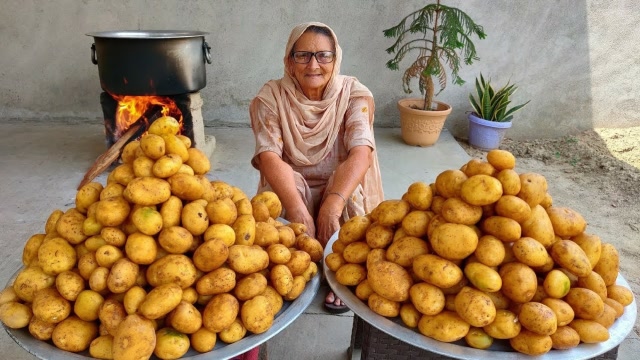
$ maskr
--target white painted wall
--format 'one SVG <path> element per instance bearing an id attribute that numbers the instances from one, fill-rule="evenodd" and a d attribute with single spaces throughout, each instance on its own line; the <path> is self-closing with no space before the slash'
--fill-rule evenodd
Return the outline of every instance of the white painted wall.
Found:
<path id="1" fill-rule="evenodd" d="M 271 0 L 190 0 L 137 0 L 125 2 L 90 0 L 2 0 L 0 6 L 0 121 L 102 122 L 99 100 L 100 88 L 97 67 L 90 62 L 91 37 L 85 36 L 87 32 L 132 29 L 172 29 L 208 31 L 206 40 L 213 48 L 213 65 L 207 65 L 207 87 L 201 91 L 204 100 L 203 113 L 206 126 L 249 126 L 248 104 L 264 82 L 281 76 L 283 51 L 290 29 L 300 22 L 315 20 L 328 23 L 337 33 L 344 51 L 342 73 L 356 76 L 373 91 L 376 101 L 376 126 L 399 127 L 395 101 L 403 97 L 400 72 L 392 72 L 384 67 L 389 57 L 384 51 L 392 41 L 383 37 L 382 30 L 395 25 L 402 17 L 427 2 L 414 0 L 339 0 L 313 1 Z M 486 30 L 487 39 L 475 42 L 481 59 L 459 73 L 468 83 L 462 86 L 450 84 L 437 98 L 455 107 L 445 126 L 456 136 L 467 137 L 466 112 L 470 110 L 467 99 L 475 78 L 480 72 L 500 84 L 510 79 L 520 87 L 513 102 L 531 100 L 530 104 L 517 114 L 508 136 L 515 138 L 556 137 L 595 127 L 623 127 L 640 125 L 640 117 L 635 110 L 640 108 L 640 47 L 636 44 L 640 36 L 639 9 L 633 0 L 604 1 L 600 0 L 513 1 L 505 0 L 450 0 L 443 3 L 461 8 Z"/>

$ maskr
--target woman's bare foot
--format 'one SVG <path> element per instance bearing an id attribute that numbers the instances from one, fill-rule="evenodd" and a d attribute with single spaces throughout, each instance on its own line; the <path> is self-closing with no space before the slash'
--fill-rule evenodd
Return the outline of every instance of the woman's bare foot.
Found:
<path id="1" fill-rule="evenodd" d="M 325 296 L 325 301 L 324 305 L 326 310 L 332 313 L 341 313 L 345 312 L 349 310 L 342 300 L 335 295 L 333 291 L 329 291 L 326 297 Z"/>

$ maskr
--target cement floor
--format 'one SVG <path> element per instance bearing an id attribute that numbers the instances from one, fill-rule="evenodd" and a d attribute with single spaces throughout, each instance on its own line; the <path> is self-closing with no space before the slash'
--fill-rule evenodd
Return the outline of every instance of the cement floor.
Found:
<path id="1" fill-rule="evenodd" d="M 77 186 L 92 163 L 105 149 L 103 126 L 82 124 L 5 123 L 1 125 L 0 144 L 0 245 L 4 250 L 4 260 L 0 264 L 0 284 L 5 284 L 20 267 L 23 247 L 30 235 L 44 232 L 44 224 L 52 210 L 73 208 Z M 410 184 L 416 181 L 432 182 L 439 173 L 447 169 L 458 168 L 470 158 L 448 132 L 444 131 L 435 146 L 425 148 L 408 146 L 401 141 L 399 129 L 376 128 L 376 137 L 386 199 L 400 198 Z M 325 312 L 322 305 L 327 288 L 322 286 L 312 304 L 290 325 L 268 341 L 269 358 L 278 360 L 299 359 L 310 360 L 346 359 L 351 336 L 352 312 L 334 316 Z M 205 128 L 206 134 L 215 137 L 215 150 L 211 156 L 212 166 L 210 179 L 220 179 L 239 187 L 249 194 L 255 194 L 258 174 L 249 163 L 254 147 L 253 136 L 249 128 Z M 36 358 L 18 345 L 4 331 L 0 331 L 0 359 L 31 360 Z M 620 349 L 620 359 L 630 358 L 633 350 L 627 349 L 624 342 Z M 105 184 L 106 174 L 96 178 Z"/>

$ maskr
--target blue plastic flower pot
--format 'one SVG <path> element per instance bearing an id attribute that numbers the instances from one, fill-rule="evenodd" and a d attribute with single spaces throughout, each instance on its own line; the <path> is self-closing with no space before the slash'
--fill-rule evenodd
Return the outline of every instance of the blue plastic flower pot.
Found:
<path id="1" fill-rule="evenodd" d="M 506 133 L 507 129 L 511 127 L 512 122 L 501 122 L 489 121 L 478 117 L 472 113 L 468 115 L 469 125 L 468 141 L 471 146 L 483 150 L 487 150 L 497 149 L 500 145 Z"/>

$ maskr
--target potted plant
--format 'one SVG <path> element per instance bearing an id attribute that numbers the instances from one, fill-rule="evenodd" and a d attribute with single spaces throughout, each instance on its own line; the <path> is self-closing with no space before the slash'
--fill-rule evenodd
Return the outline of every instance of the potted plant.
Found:
<path id="1" fill-rule="evenodd" d="M 451 81 L 455 84 L 461 85 L 465 82 L 458 75 L 461 63 L 469 65 L 478 59 L 472 38 L 475 34 L 480 40 L 486 37 L 482 27 L 478 25 L 465 13 L 459 9 L 443 5 L 437 1 L 411 13 L 405 17 L 395 26 L 383 31 L 384 36 L 397 39 L 386 51 L 396 55 L 385 64 L 390 70 L 398 70 L 402 60 L 411 53 L 416 53 L 415 59 L 403 74 L 403 88 L 406 94 L 412 93 L 410 83 L 413 78 L 417 78 L 419 90 L 424 96 L 420 98 L 401 99 L 398 103 L 401 119 L 402 140 L 411 145 L 430 146 L 437 141 L 447 116 L 452 110 L 451 105 L 432 99 L 447 87 L 447 66 L 451 72 Z"/>
<path id="2" fill-rule="evenodd" d="M 524 103 L 516 106 L 510 107 L 511 101 L 510 99 L 517 89 L 516 85 L 509 82 L 497 91 L 492 87 L 490 79 L 486 81 L 481 73 L 475 84 L 477 99 L 472 93 L 468 96 L 474 111 L 468 115 L 469 125 L 469 144 L 477 148 L 484 150 L 489 150 L 498 148 L 502 141 L 507 130 L 512 124 L 513 114 L 527 105 L 530 101 Z"/>

